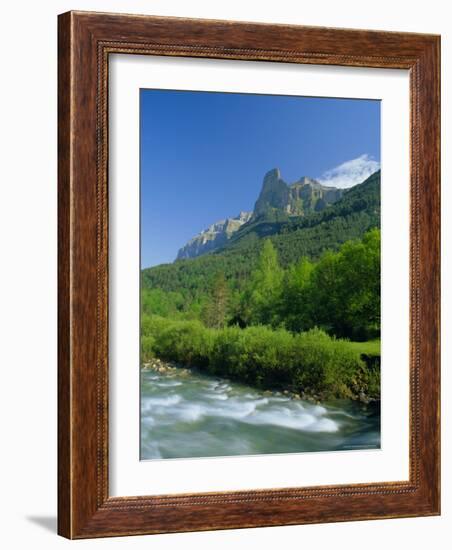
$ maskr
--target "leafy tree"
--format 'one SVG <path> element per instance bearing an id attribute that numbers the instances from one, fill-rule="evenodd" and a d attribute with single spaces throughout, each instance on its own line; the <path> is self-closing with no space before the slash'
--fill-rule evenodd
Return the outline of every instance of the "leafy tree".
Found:
<path id="1" fill-rule="evenodd" d="M 335 254 L 330 252 L 326 253 L 316 266 L 312 274 L 311 289 L 311 298 L 314 305 L 312 322 L 322 327 L 329 332 L 341 337 L 345 336 L 357 339 L 364 339 L 378 335 L 380 324 L 380 232 L 377 228 L 367 233 L 361 241 L 349 241 L 342 246 L 340 252 Z"/>
<path id="2" fill-rule="evenodd" d="M 184 298 L 180 292 L 166 292 L 159 288 L 153 288 L 151 289 L 143 288 L 141 294 L 141 305 L 143 313 L 157 315 L 165 317 L 174 316 L 177 312 L 182 310 L 184 305 Z"/>
<path id="3" fill-rule="evenodd" d="M 338 268 L 338 255 L 327 250 L 312 272 L 310 299 L 312 303 L 311 312 L 311 325 L 320 327 L 330 333 L 335 333 L 341 326 L 341 309 L 343 306 L 340 295 L 340 291 Z"/>
<path id="4" fill-rule="evenodd" d="M 283 279 L 284 273 L 279 264 L 277 252 L 271 241 L 272 240 L 266 239 L 261 252 L 256 270 L 252 273 L 250 282 L 244 294 L 245 318 L 248 318 L 249 324 L 258 324 L 277 325 L 279 321 L 279 313 Z"/>
<path id="5" fill-rule="evenodd" d="M 297 332 L 304 330 L 312 325 L 311 321 L 312 317 L 311 283 L 311 276 L 315 265 L 304 256 L 297 264 L 290 265 L 285 274 L 282 303 L 282 313 L 284 320 L 285 326 L 291 330 Z"/>
<path id="6" fill-rule="evenodd" d="M 342 293 L 345 304 L 343 311 L 343 325 L 351 328 L 349 336 L 359 339 L 366 339 L 379 333 L 380 323 L 380 232 L 377 228 L 365 234 L 361 242 L 349 242 L 344 244 L 339 255 L 340 261 L 340 270 L 343 287 Z"/>

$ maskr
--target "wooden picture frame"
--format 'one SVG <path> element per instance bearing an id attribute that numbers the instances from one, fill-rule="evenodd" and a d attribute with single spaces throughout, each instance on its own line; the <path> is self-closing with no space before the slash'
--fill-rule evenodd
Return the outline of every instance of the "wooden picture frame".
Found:
<path id="1" fill-rule="evenodd" d="M 58 109 L 59 124 L 58 135 L 58 301 L 58 533 L 68 538 L 79 538 L 299 524 L 432 515 L 440 514 L 440 353 L 440 121 L 440 37 L 432 35 L 143 16 L 81 12 L 69 12 L 59 16 Z M 410 432 L 409 481 L 278 489 L 138 497 L 110 497 L 108 489 L 108 269 L 108 60 L 112 53 L 198 57 L 345 66 L 408 69 L 410 76 L 411 135 L 410 140 Z"/>

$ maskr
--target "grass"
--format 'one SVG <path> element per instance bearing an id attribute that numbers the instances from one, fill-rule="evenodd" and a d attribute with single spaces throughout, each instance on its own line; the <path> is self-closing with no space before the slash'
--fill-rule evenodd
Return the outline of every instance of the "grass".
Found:
<path id="1" fill-rule="evenodd" d="M 349 342 L 350 347 L 361 354 L 372 356 L 380 356 L 380 350 L 381 344 L 380 339 L 373 340 L 362 342 Z"/>

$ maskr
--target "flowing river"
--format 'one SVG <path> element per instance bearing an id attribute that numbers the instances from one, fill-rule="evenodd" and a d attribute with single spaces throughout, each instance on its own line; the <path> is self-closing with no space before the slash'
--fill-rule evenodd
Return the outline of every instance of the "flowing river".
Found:
<path id="1" fill-rule="evenodd" d="M 241 384 L 183 369 L 161 373 L 154 370 L 141 370 L 141 459 L 181 458 L 306 452 L 311 451 L 327 451 L 380 448 L 380 412 L 379 403 L 361 404 L 346 400 L 326 402 L 319 405 L 305 400 L 297 400 L 277 392 L 264 392 Z"/>

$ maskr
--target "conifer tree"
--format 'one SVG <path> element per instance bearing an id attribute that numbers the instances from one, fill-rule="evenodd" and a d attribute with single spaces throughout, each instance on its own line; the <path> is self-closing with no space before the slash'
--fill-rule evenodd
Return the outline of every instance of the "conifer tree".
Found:
<path id="1" fill-rule="evenodd" d="M 212 328 L 220 328 L 224 327 L 227 318 L 229 298 L 229 289 L 224 274 L 220 273 L 216 277 L 213 283 L 210 299 L 206 304 L 203 310 L 202 319 L 206 326 Z"/>

